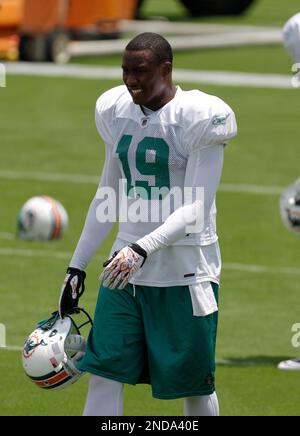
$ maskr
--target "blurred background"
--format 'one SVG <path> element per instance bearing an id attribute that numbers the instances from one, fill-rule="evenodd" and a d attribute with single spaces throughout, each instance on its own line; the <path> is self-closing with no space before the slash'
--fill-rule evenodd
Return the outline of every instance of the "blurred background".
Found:
<path id="1" fill-rule="evenodd" d="M 6 68 L 6 87 L 0 87 L 0 251 L 1 269 L 0 292 L 0 415 L 81 415 L 87 389 L 87 376 L 62 392 L 44 392 L 26 379 L 21 362 L 22 345 L 39 320 L 47 318 L 57 307 L 57 302 L 67 266 L 80 234 L 89 204 L 95 193 L 104 160 L 104 145 L 94 126 L 94 109 L 97 98 L 103 92 L 122 83 L 121 54 L 128 40 L 139 32 L 152 31 L 165 35 L 174 47 L 174 81 L 184 89 L 198 89 L 223 98 L 236 112 L 239 128 L 238 137 L 227 147 L 222 179 L 217 199 L 219 235 L 223 258 L 219 334 L 217 349 L 217 386 L 222 415 L 299 415 L 300 374 L 277 371 L 278 361 L 300 354 L 291 344 L 291 326 L 300 321 L 299 304 L 299 239 L 283 227 L 279 212 L 279 198 L 283 188 L 299 177 L 300 102 L 298 89 L 292 87 L 291 60 L 282 44 L 282 28 L 290 17 L 300 11 L 298 0 L 143 0 L 84 0 L 0 0 L 0 61 Z M 32 197 L 47 195 L 63 203 L 69 217 L 69 226 L 62 238 L 51 241 L 25 241 L 16 236 L 17 216 L 23 204 Z M 130 415 L 182 415 L 182 401 L 161 401 L 152 399 L 149 386 L 127 387 L 125 393 L 125 414 Z M 80 302 L 93 314 L 98 291 L 98 278 L 102 262 L 106 259 L 115 235 L 116 228 L 100 248 L 87 270 L 87 289 Z"/>
<path id="2" fill-rule="evenodd" d="M 0 56 L 5 59 L 31 61 L 46 61 L 66 63 L 81 45 L 81 55 L 89 53 L 93 46 L 93 54 L 102 53 L 101 49 L 106 44 L 70 44 L 72 41 L 107 40 L 129 37 L 138 29 L 143 29 L 144 22 L 137 25 L 131 20 L 152 21 L 146 25 L 146 29 L 159 29 L 162 33 L 207 34 L 214 33 L 211 27 L 200 25 L 201 23 L 240 24 L 280 25 L 295 9 L 296 5 L 294 0 L 290 1 L 285 8 L 278 7 L 276 3 L 269 0 L 168 0 L 163 2 L 155 0 L 51 0 L 45 2 L 37 0 L 0 0 Z M 183 20 L 199 24 L 186 29 L 178 23 Z M 109 45 L 116 48 L 121 45 Z M 173 25 L 166 25 L 171 21 Z"/>

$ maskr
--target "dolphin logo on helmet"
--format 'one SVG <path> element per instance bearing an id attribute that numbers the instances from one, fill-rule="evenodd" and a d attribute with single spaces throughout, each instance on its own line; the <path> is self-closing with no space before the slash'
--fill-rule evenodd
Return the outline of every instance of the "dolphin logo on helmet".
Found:
<path id="1" fill-rule="evenodd" d="M 25 359 L 27 359 L 31 357 L 35 350 L 38 346 L 45 346 L 49 345 L 45 343 L 43 339 L 41 341 L 37 334 L 33 334 L 27 339 L 23 348 L 23 355 Z"/>

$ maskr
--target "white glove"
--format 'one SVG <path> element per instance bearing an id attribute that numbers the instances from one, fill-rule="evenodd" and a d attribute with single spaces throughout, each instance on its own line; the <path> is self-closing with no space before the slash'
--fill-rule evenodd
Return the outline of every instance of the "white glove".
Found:
<path id="1" fill-rule="evenodd" d="M 137 244 L 132 244 L 129 246 L 127 246 L 117 253 L 115 253 L 113 257 L 102 265 L 106 267 L 100 276 L 100 280 L 102 280 L 104 286 L 110 289 L 124 289 L 135 272 L 139 270 L 143 265 L 147 257 L 146 251 Z"/>

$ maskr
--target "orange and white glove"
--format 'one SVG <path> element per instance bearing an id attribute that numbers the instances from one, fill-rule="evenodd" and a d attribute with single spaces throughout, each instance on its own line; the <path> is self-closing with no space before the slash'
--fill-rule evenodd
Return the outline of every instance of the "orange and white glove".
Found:
<path id="1" fill-rule="evenodd" d="M 144 264 L 147 258 L 147 254 L 145 250 L 137 244 L 132 244 L 129 246 L 127 246 L 120 251 L 115 253 L 110 259 L 103 264 L 105 268 L 99 278 L 102 280 L 104 286 L 110 289 L 124 289 L 135 272 L 139 270 Z"/>

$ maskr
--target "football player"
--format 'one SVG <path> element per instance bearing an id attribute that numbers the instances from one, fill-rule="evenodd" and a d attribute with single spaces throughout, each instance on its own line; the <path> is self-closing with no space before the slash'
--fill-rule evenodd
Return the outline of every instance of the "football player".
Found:
<path id="1" fill-rule="evenodd" d="M 300 71 L 300 12 L 289 19 L 283 30 L 283 37 L 284 45 L 288 51 L 296 65 L 295 72 Z M 286 227 L 293 231 L 298 231 L 299 225 L 294 225 L 294 215 L 295 211 L 290 208 L 299 208 L 299 204 L 290 201 L 291 195 L 295 198 L 295 193 L 291 192 L 291 187 L 289 187 L 283 191 L 282 196 L 281 214 Z M 284 370 L 300 370 L 300 356 L 299 358 L 286 360 L 279 363 L 277 368 Z M 298 185 L 297 191 L 299 191 L 299 180 L 297 183 L 292 185 L 295 192 L 295 187 Z M 298 209 L 295 213 L 299 213 Z M 298 197 L 300 193 L 298 192 Z"/>
<path id="2" fill-rule="evenodd" d="M 292 184 L 283 190 L 280 200 L 280 211 L 283 223 L 286 228 L 294 233 L 299 234 L 300 232 L 300 178 Z M 299 371 L 300 369 L 300 357 L 296 358 L 283 361 L 278 364 L 278 368 L 282 370 Z"/>
<path id="3" fill-rule="evenodd" d="M 235 115 L 231 108 L 219 98 L 196 90 L 185 91 L 172 83 L 173 52 L 170 45 L 160 34 L 144 33 L 135 37 L 125 48 L 122 65 L 124 85 L 113 88 L 101 95 L 96 104 L 96 126 L 106 145 L 106 159 L 98 191 L 90 206 L 83 231 L 68 270 L 59 305 L 61 316 L 77 307 L 79 297 L 83 291 L 85 268 L 113 226 L 115 209 L 119 224 L 119 231 L 101 276 L 101 283 L 93 327 L 90 333 L 85 357 L 78 363 L 78 368 L 90 374 L 90 386 L 83 415 L 121 415 L 123 404 L 123 384 L 150 383 L 154 398 L 165 399 L 184 398 L 184 415 L 218 416 L 219 409 L 215 386 L 215 352 L 218 312 L 218 292 L 221 268 L 221 263 L 216 226 L 216 209 L 215 200 L 223 165 L 224 145 L 237 134 Z M 178 204 L 178 191 L 183 200 Z"/>

